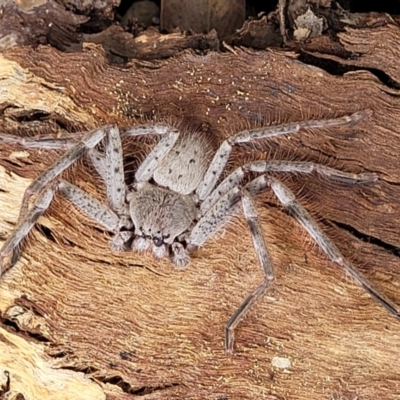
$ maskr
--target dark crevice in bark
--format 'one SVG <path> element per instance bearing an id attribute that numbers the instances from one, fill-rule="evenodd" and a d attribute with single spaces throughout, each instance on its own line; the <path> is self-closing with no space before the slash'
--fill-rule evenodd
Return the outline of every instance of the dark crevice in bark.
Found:
<path id="1" fill-rule="evenodd" d="M 384 249 L 395 256 L 400 258 L 400 248 L 373 236 L 365 234 L 359 231 L 353 227 L 347 224 L 342 223 L 335 221 L 329 221 L 333 224 L 341 229 L 345 230 L 350 233 L 355 237 L 360 240 L 366 243 L 373 244 Z"/>
<path id="2" fill-rule="evenodd" d="M 12 320 L 0 317 L 0 321 L 5 327 L 9 327 L 13 331 L 21 333 L 28 336 L 32 339 L 37 342 L 46 343 L 53 343 L 46 337 L 38 333 L 29 332 L 28 330 L 22 330 L 18 325 L 18 324 L 13 321 Z"/>
<path id="3" fill-rule="evenodd" d="M 174 387 L 179 386 L 179 383 L 174 383 L 157 386 L 152 386 L 134 387 L 130 384 L 128 382 L 124 381 L 122 377 L 118 376 L 114 376 L 112 377 L 96 377 L 96 380 L 100 380 L 101 382 L 116 385 L 122 389 L 126 393 L 138 396 L 143 396 L 156 393 Z"/>
<path id="4" fill-rule="evenodd" d="M 40 231 L 44 234 L 47 239 L 55 243 L 56 243 L 56 240 L 51 230 L 47 227 L 38 223 L 36 223 L 36 227 L 40 229 Z"/>
<path id="5" fill-rule="evenodd" d="M 6 378 L 6 379 L 5 383 L 0 386 L 0 399 L 6 398 L 6 394 L 10 392 L 11 384 L 10 374 L 9 371 L 5 370 L 3 373 Z M 23 397 L 13 397 L 14 399 L 18 400 L 22 400 L 25 398 L 21 395 Z M 20 394 L 16 395 L 19 396 L 20 396 Z"/>
<path id="6" fill-rule="evenodd" d="M 346 72 L 361 71 L 367 71 L 374 75 L 384 85 L 392 89 L 400 89 L 400 84 L 392 79 L 390 76 L 383 71 L 378 69 L 365 67 L 360 67 L 345 65 L 343 65 L 338 62 L 319 57 L 310 53 L 302 52 L 299 57 L 299 61 L 303 62 L 303 63 L 315 66 L 327 72 L 332 75 L 339 76 L 343 76 Z"/>
<path id="7" fill-rule="evenodd" d="M 392 14 L 400 14 L 400 3 L 392 0 L 382 0 L 378 1 L 374 0 L 342 0 L 338 2 L 343 6 L 347 6 L 350 12 L 378 12 Z"/>
<path id="8" fill-rule="evenodd" d="M 123 392 L 133 395 L 139 396 L 143 396 L 156 393 L 174 387 L 179 386 L 179 383 L 172 383 L 163 385 L 153 386 L 133 386 L 119 375 L 109 376 L 99 375 L 99 369 L 90 366 L 84 367 L 70 366 L 63 366 L 60 368 L 77 372 L 82 372 L 87 375 L 91 375 L 90 378 L 93 377 L 96 382 L 99 382 L 115 385 L 122 389 Z"/>
<path id="9" fill-rule="evenodd" d="M 82 373 L 91 375 L 99 371 L 100 370 L 96 368 L 89 365 L 90 366 L 81 367 L 69 365 L 67 366 L 62 366 L 58 369 L 68 370 L 76 372 L 82 372 Z"/>

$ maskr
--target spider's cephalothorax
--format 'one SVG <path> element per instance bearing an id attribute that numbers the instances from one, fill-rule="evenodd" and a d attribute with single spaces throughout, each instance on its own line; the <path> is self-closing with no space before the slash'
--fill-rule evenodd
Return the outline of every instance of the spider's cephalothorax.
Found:
<path id="1" fill-rule="evenodd" d="M 223 142 L 213 156 L 211 148 L 201 135 L 196 133 L 180 135 L 177 129 L 165 124 L 149 124 L 126 129 L 121 132 L 114 126 L 106 126 L 86 134 L 77 142 L 53 138 L 27 139 L 6 135 L 0 135 L 0 141 L 19 144 L 28 147 L 51 148 L 70 148 L 65 154 L 30 185 L 25 193 L 18 225 L 0 249 L 0 268 L 5 259 L 11 257 L 11 265 L 16 262 L 20 243 L 48 207 L 57 190 L 85 213 L 115 235 L 110 244 L 114 250 L 124 251 L 131 250 L 142 251 L 150 248 L 157 257 L 169 257 L 177 267 L 188 266 L 191 252 L 206 242 L 241 206 L 248 224 L 258 258 L 264 273 L 264 280 L 243 302 L 227 323 L 225 343 L 227 352 L 233 350 L 235 328 L 256 301 L 267 291 L 274 279 L 272 261 L 267 249 L 253 197 L 269 187 L 284 206 L 315 240 L 332 261 L 340 265 L 374 298 L 395 315 L 399 317 L 399 312 L 394 304 L 381 293 L 343 257 L 333 242 L 327 237 L 308 213 L 297 201 L 294 195 L 282 182 L 267 173 L 280 172 L 318 173 L 327 177 L 355 183 L 377 180 L 376 174 L 352 174 L 311 162 L 273 161 L 263 160 L 249 162 L 230 172 L 225 179 L 221 180 L 233 147 L 238 144 L 280 135 L 296 133 L 301 129 L 334 127 L 355 124 L 372 114 L 368 110 L 335 119 L 313 120 L 241 131 Z M 90 160 L 106 185 L 108 205 L 103 204 L 69 182 L 57 178 L 64 170 L 84 154 L 88 153 Z M 121 136 L 136 136 L 160 134 L 161 138 L 136 171 L 132 190 L 128 191 L 125 182 Z M 245 177 L 249 172 L 261 174 L 245 185 Z M 97 151 L 96 146 L 104 140 L 104 152 Z M 30 208 L 29 200 L 34 195 L 36 199 Z"/>
<path id="2" fill-rule="evenodd" d="M 196 205 L 191 196 L 179 194 L 168 189 L 161 188 L 155 185 L 145 183 L 137 192 L 131 193 L 128 197 L 130 204 L 130 215 L 135 227 L 135 238 L 133 242 L 133 248 L 140 251 L 146 249 L 151 245 L 154 254 L 159 257 L 163 257 L 170 253 L 173 262 L 179 266 L 185 267 L 189 261 L 188 257 L 182 246 L 179 247 L 185 256 L 182 260 L 178 258 L 176 253 L 178 241 L 178 237 L 186 232 L 194 222 L 196 217 Z"/>
<path id="3" fill-rule="evenodd" d="M 163 257 L 169 254 L 173 263 L 180 267 L 185 267 L 189 261 L 189 255 L 181 242 L 185 239 L 185 235 L 194 224 L 198 215 L 197 201 L 195 191 L 201 182 L 207 169 L 207 162 L 211 153 L 211 149 L 208 142 L 200 135 L 190 135 L 186 134 L 173 139 L 174 142 L 171 149 L 162 158 L 152 173 L 153 184 L 139 178 L 140 167 L 135 177 L 135 191 L 128 194 L 127 199 L 129 203 L 130 217 L 135 228 L 135 238 L 133 242 L 133 248 L 140 251 L 152 246 L 153 253 L 158 257 Z M 170 143 L 163 145 L 168 148 Z"/>

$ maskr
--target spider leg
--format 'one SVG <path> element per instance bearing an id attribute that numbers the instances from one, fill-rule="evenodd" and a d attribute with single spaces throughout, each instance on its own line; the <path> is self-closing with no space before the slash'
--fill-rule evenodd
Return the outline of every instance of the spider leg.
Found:
<path id="1" fill-rule="evenodd" d="M 350 115 L 332 119 L 312 120 L 266 127 L 250 129 L 239 132 L 223 142 L 217 151 L 202 181 L 195 192 L 200 200 L 205 200 L 213 190 L 221 174 L 225 167 L 231 153 L 234 145 L 277 136 L 296 133 L 302 129 L 323 128 L 352 125 L 360 122 L 372 114 L 372 110 L 363 110 Z"/>
<path id="2" fill-rule="evenodd" d="M 37 138 L 33 137 L 21 137 L 13 135 L 5 134 L 0 133 L 0 143 L 13 144 L 19 145 L 25 148 L 51 149 L 60 150 L 66 150 L 72 148 L 80 140 L 79 136 L 83 137 L 83 133 L 75 133 L 74 136 L 58 138 L 60 137 L 50 136 Z"/>
<path id="3" fill-rule="evenodd" d="M 116 233 L 110 243 L 111 248 L 116 251 L 126 251 L 126 243 L 133 237 L 134 233 L 128 230 L 121 231 L 121 228 L 132 228 L 133 224 L 129 217 L 124 214 L 119 215 L 110 208 L 91 196 L 81 189 L 65 180 L 60 180 L 58 186 L 60 193 L 88 216 L 102 225 L 109 231 Z"/>
<path id="4" fill-rule="evenodd" d="M 49 207 L 46 202 L 48 198 L 52 199 L 54 192 L 58 186 L 58 182 L 51 186 L 51 189 L 45 189 L 47 185 L 63 172 L 67 168 L 82 156 L 86 150 L 93 148 L 106 136 L 111 136 L 113 137 L 118 135 L 118 128 L 114 126 L 110 125 L 85 134 L 79 142 L 77 143 L 60 158 L 29 185 L 24 194 L 21 208 L 16 228 L 9 238 L 5 243 L 0 251 L 0 262 L 12 252 L 14 252 L 11 263 L 15 264 L 19 256 L 19 244 L 24 237 L 28 234 L 32 227 L 39 217 Z M 30 212 L 29 210 L 29 201 L 32 196 L 40 193 Z M 114 179 L 117 183 L 119 179 Z"/>
<path id="5" fill-rule="evenodd" d="M 235 143 L 241 143 L 250 142 L 254 140 L 263 139 L 288 134 L 295 133 L 303 129 L 324 128 L 346 126 L 353 125 L 358 123 L 372 115 L 372 110 L 362 110 L 349 115 L 337 118 L 316 120 L 311 120 L 266 127 L 256 128 L 241 131 L 229 139 Z"/>
<path id="6" fill-rule="evenodd" d="M 129 209 L 125 203 L 127 190 L 125 183 L 124 171 L 122 153 L 122 147 L 119 147 L 120 141 L 118 139 L 114 142 L 116 146 L 113 151 L 113 159 L 109 160 L 103 153 L 94 148 L 93 149 L 89 149 L 88 154 L 92 164 L 100 176 L 106 184 L 108 202 L 112 209 L 117 212 L 121 219 L 120 227 L 130 227 L 131 223 L 129 215 Z M 109 146 L 108 141 L 105 146 Z M 98 220 L 95 216 L 94 219 Z"/>
<path id="7" fill-rule="evenodd" d="M 91 149 L 89 149 L 87 153 L 89 157 L 92 164 L 104 182 L 107 182 L 107 163 L 105 155 L 101 152 L 99 151 L 95 148 Z"/>
<path id="8" fill-rule="evenodd" d="M 218 230 L 239 208 L 239 199 L 241 201 L 245 217 L 249 227 L 255 249 L 260 263 L 263 269 L 265 279 L 242 303 L 229 320 L 225 329 L 225 348 L 227 352 L 233 352 L 234 336 L 234 331 L 236 327 L 248 312 L 256 301 L 263 295 L 273 282 L 274 276 L 271 257 L 268 252 L 258 215 L 252 196 L 258 193 L 267 187 L 266 178 L 263 176 L 252 181 L 244 188 L 234 187 L 228 193 L 221 197 L 217 203 L 198 221 L 189 235 L 188 244 L 188 251 L 193 250 L 200 246 Z"/>
<path id="9" fill-rule="evenodd" d="M 26 202 L 29 197 L 36 192 L 40 191 L 46 184 L 57 176 L 75 161 L 87 150 L 92 163 L 106 184 L 109 203 L 114 210 L 119 211 L 123 210 L 125 203 L 126 187 L 125 187 L 123 166 L 122 147 L 120 135 L 118 128 L 109 126 L 86 134 L 79 140 L 73 137 L 65 138 L 55 138 L 51 137 L 39 138 L 21 138 L 16 136 L 0 134 L 0 142 L 22 145 L 27 148 L 56 149 L 62 149 L 69 148 L 70 150 L 54 164 L 41 176 L 28 187 L 23 204 L 27 206 Z M 104 155 L 94 148 L 103 138 L 105 136 L 105 153 Z"/>
<path id="10" fill-rule="evenodd" d="M 87 152 L 92 164 L 106 185 L 108 202 L 111 208 L 119 214 L 119 215 L 128 213 L 125 203 L 126 197 L 126 190 L 123 160 L 123 155 L 122 144 L 119 129 L 111 129 L 105 137 L 105 153 L 101 152 L 94 148 L 89 149 Z"/>
<path id="11" fill-rule="evenodd" d="M 81 189 L 65 180 L 60 180 L 58 183 L 58 189 L 63 196 L 74 204 L 78 208 L 94 220 L 101 224 L 109 231 L 118 232 L 119 230 L 120 217 L 111 209 Z"/>
<path id="12" fill-rule="evenodd" d="M 222 143 L 213 158 L 208 169 L 205 174 L 202 181 L 196 190 L 196 194 L 201 202 L 210 194 L 224 169 L 232 151 L 233 144 L 230 140 L 226 140 L 222 142 Z"/>
<path id="13" fill-rule="evenodd" d="M 48 208 L 57 190 L 66 198 L 90 217 L 104 226 L 107 230 L 112 231 L 118 234 L 121 226 L 125 221 L 121 218 L 108 207 L 102 203 L 74 185 L 64 180 L 55 181 L 50 187 L 44 189 L 37 198 L 33 206 L 19 222 L 14 230 L 4 243 L 0 251 L 0 275 L 1 277 L 3 260 L 14 252 L 18 253 L 18 248 L 20 243 L 29 233 L 39 218 Z M 18 259 L 18 254 L 13 254 L 11 262 L 8 268 L 12 267 Z M 121 232 L 125 243 L 128 239 L 126 236 L 132 232 Z M 120 239 L 117 234 L 115 242 L 119 243 Z"/>
<path id="14" fill-rule="evenodd" d="M 187 244 L 188 251 L 192 251 L 202 246 L 205 242 L 207 240 L 236 213 L 238 201 L 240 200 L 240 189 L 236 186 L 219 199 L 198 221 L 194 226 L 188 235 Z"/>
<path id="15" fill-rule="evenodd" d="M 135 177 L 136 183 L 144 183 L 148 181 L 152 178 L 154 172 L 161 161 L 176 142 L 179 136 L 178 130 L 166 124 L 150 124 L 146 125 L 142 125 L 122 130 L 122 135 L 127 136 L 154 135 L 155 134 L 164 136 L 147 156 L 135 173 Z"/>
<path id="16" fill-rule="evenodd" d="M 332 261 L 345 269 L 348 274 L 369 294 L 392 314 L 400 318 L 400 312 L 397 305 L 389 299 L 382 293 L 366 278 L 353 266 L 345 260 L 342 254 L 336 246 L 319 227 L 308 212 L 297 202 L 294 193 L 277 179 L 271 177 L 267 177 L 268 184 L 282 204 L 294 218 L 298 221 Z"/>
<path id="17" fill-rule="evenodd" d="M 235 338 L 234 331 L 237 326 L 243 318 L 244 318 L 251 308 L 265 293 L 272 284 L 275 278 L 272 261 L 271 257 L 267 249 L 265 239 L 256 207 L 251 195 L 246 189 L 242 188 L 241 191 L 241 197 L 243 210 L 252 238 L 254 247 L 258 256 L 259 262 L 263 269 L 265 279 L 241 304 L 226 324 L 225 333 L 225 348 L 227 352 L 232 353 Z"/>
<path id="18" fill-rule="evenodd" d="M 219 228 L 225 224 L 230 217 L 238 211 L 239 199 L 241 199 L 244 213 L 252 235 L 253 243 L 264 272 L 265 279 L 243 302 L 228 321 L 225 330 L 225 347 L 228 352 L 232 352 L 234 341 L 234 330 L 256 301 L 268 290 L 274 279 L 271 258 L 267 250 L 258 215 L 252 197 L 262 192 L 265 188 L 270 187 L 284 206 L 308 232 L 333 262 L 343 267 L 353 279 L 376 300 L 395 316 L 399 317 L 400 313 L 396 305 L 382 293 L 352 265 L 348 263 L 335 245 L 319 227 L 306 210 L 297 202 L 293 193 L 284 185 L 276 179 L 264 174 L 249 182 L 243 189 L 236 186 L 220 197 L 215 204 L 210 207 L 205 214 L 201 217 L 188 236 L 187 251 L 193 251 L 205 243 Z M 356 181 L 361 177 L 361 181 L 375 177 L 362 175 L 357 175 Z M 346 179 L 352 177 L 345 175 Z"/>
<path id="19" fill-rule="evenodd" d="M 71 165 L 83 155 L 86 150 L 94 147 L 112 130 L 116 130 L 117 128 L 111 125 L 89 132 L 73 147 L 69 150 L 44 172 L 40 175 L 29 185 L 24 194 L 20 213 L 19 217 L 19 221 L 24 219 L 28 209 L 29 199 L 35 194 L 41 191 L 44 187 L 58 176 L 68 167 Z"/>
<path id="20" fill-rule="evenodd" d="M 105 138 L 105 153 L 106 171 L 105 171 L 108 202 L 111 208 L 119 214 L 125 214 L 128 212 L 125 205 L 126 195 L 125 175 L 124 172 L 123 157 L 122 146 L 120 134 L 118 129 L 110 129 Z"/>
<path id="21" fill-rule="evenodd" d="M 18 259 L 18 248 L 20 243 L 33 227 L 40 216 L 46 211 L 50 204 L 58 185 L 54 184 L 43 191 L 37 198 L 31 209 L 27 213 L 17 224 L 16 228 L 14 230 L 6 240 L 0 250 L 0 278 L 4 271 L 14 265 Z M 10 265 L 6 269 L 2 269 L 4 264 L 3 260 L 12 254 L 12 259 Z M 12 253 L 17 249 L 16 255 Z"/>
<path id="22" fill-rule="evenodd" d="M 201 211 L 204 213 L 217 202 L 220 197 L 236 186 L 241 185 L 246 173 L 251 172 L 263 173 L 268 172 L 309 173 L 316 172 L 321 176 L 351 184 L 372 182 L 378 180 L 378 175 L 374 173 L 365 173 L 357 174 L 345 172 L 316 163 L 311 162 L 281 161 L 266 161 L 261 160 L 247 163 L 236 169 L 214 189 L 201 205 Z"/>

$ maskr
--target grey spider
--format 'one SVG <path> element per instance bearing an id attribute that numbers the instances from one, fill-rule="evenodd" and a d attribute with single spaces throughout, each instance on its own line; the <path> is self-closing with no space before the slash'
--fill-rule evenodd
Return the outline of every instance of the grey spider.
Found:
<path id="1" fill-rule="evenodd" d="M 241 131 L 224 141 L 210 160 L 211 149 L 209 144 L 196 134 L 181 135 L 176 128 L 165 124 L 148 124 L 120 130 L 115 126 L 109 125 L 85 134 L 80 141 L 46 138 L 37 139 L 23 138 L 7 135 L 0 135 L 0 142 L 18 144 L 28 147 L 60 149 L 67 147 L 68 151 L 29 185 L 25 193 L 17 226 L 0 249 L 0 276 L 6 259 L 11 258 L 8 268 L 16 262 L 20 243 L 49 206 L 56 190 L 85 213 L 115 235 L 110 243 L 112 249 L 119 251 L 142 251 L 151 248 L 156 257 L 169 257 L 173 264 L 180 268 L 186 267 L 190 260 L 190 253 L 202 245 L 236 213 L 241 205 L 250 230 L 255 250 L 264 273 L 264 280 L 241 304 L 226 324 L 225 331 L 225 349 L 229 352 L 233 351 L 235 328 L 254 304 L 272 285 L 274 276 L 271 257 L 268 252 L 253 197 L 267 188 L 271 189 L 288 212 L 299 222 L 333 262 L 341 266 L 376 300 L 394 315 L 399 316 L 396 305 L 377 289 L 349 263 L 345 260 L 336 246 L 319 227 L 309 214 L 297 201 L 293 193 L 281 182 L 267 172 L 289 172 L 310 173 L 314 171 L 329 178 L 342 180 L 352 183 L 376 181 L 377 175 L 368 173 L 352 174 L 311 162 L 274 161 L 262 160 L 246 163 L 221 180 L 233 147 L 238 144 L 281 135 L 293 134 L 303 129 L 348 126 L 358 123 L 372 114 L 369 109 L 339 118 L 298 122 Z M 86 153 L 106 186 L 108 205 L 103 204 L 69 182 L 58 178 L 61 173 Z M 128 190 L 125 181 L 121 136 L 143 136 L 160 134 L 161 138 L 136 171 L 132 190 Z M 242 183 L 249 172 L 262 174 L 246 184 Z M 102 141 L 104 145 L 104 152 L 95 149 Z M 34 194 L 37 198 L 29 208 L 30 199 Z"/>

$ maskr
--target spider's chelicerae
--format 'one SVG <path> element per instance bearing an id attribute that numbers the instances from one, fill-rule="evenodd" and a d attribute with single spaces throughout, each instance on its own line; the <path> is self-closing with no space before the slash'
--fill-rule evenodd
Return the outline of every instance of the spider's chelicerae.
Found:
<path id="1" fill-rule="evenodd" d="M 293 193 L 281 182 L 267 173 L 272 171 L 310 173 L 314 171 L 327 177 L 353 183 L 374 181 L 378 176 L 369 173 L 353 174 L 310 162 L 275 161 L 261 160 L 247 163 L 231 172 L 224 180 L 219 179 L 225 169 L 233 147 L 238 144 L 276 136 L 295 133 L 302 129 L 335 127 L 355 124 L 369 116 L 372 111 L 364 110 L 351 115 L 333 119 L 315 120 L 244 130 L 223 141 L 211 160 L 209 144 L 197 134 L 180 135 L 177 129 L 165 124 L 149 124 L 121 130 L 114 126 L 106 126 L 85 134 L 78 143 L 72 140 L 46 138 L 34 139 L 0 135 L 0 142 L 19 144 L 28 147 L 60 149 L 66 146 L 70 149 L 57 161 L 30 184 L 25 193 L 18 224 L 0 250 L 0 268 L 9 257 L 11 266 L 17 261 L 19 244 L 32 228 L 37 220 L 47 210 L 56 190 L 90 217 L 115 234 L 110 244 L 112 249 L 119 251 L 141 251 L 150 248 L 156 257 L 169 257 L 173 264 L 180 268 L 186 267 L 190 260 L 190 253 L 205 243 L 241 206 L 248 224 L 256 253 L 264 273 L 264 280 L 242 303 L 227 323 L 225 331 L 225 347 L 230 353 L 233 349 L 235 328 L 252 306 L 270 287 L 274 279 L 274 275 L 271 258 L 268 252 L 253 197 L 267 188 L 271 189 L 290 214 L 299 222 L 333 262 L 341 266 L 374 298 L 393 314 L 399 316 L 396 305 L 380 292 L 344 258 L 336 246 L 323 232 L 309 214 L 297 201 Z M 86 152 L 106 186 L 108 205 L 103 204 L 69 182 L 57 177 Z M 121 136 L 142 136 L 159 134 L 162 138 L 137 169 L 132 190 L 128 191 L 125 181 Z M 259 173 L 258 177 L 245 184 L 243 182 L 248 172 Z M 104 152 L 96 149 L 100 142 L 104 142 Z M 30 199 L 34 194 L 36 199 L 29 208 Z"/>

